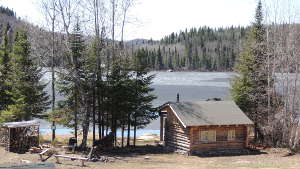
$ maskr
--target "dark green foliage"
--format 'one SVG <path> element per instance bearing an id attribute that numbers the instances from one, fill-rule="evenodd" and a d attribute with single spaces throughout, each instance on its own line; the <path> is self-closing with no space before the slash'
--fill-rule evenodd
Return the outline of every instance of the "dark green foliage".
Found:
<path id="1" fill-rule="evenodd" d="M 5 93 L 9 100 L 8 104 L 4 108 L 0 113 L 0 121 L 14 121 L 29 120 L 34 116 L 45 112 L 48 107 L 49 103 L 47 94 L 43 90 L 46 86 L 45 84 L 41 84 L 40 79 L 41 81 L 42 75 L 41 69 L 30 56 L 30 50 L 31 50 L 26 31 L 22 30 L 17 32 L 15 40 L 12 51 L 9 58 L 8 66 L 10 71 L 5 73 L 7 73 L 4 83 L 6 87 Z"/>
<path id="2" fill-rule="evenodd" d="M 140 50 L 142 51 L 137 51 L 135 61 L 136 59 L 135 66 L 135 75 L 134 86 L 135 92 L 134 90 L 135 96 L 135 112 L 133 116 L 135 119 L 135 124 L 138 128 L 142 128 L 149 124 L 151 120 L 155 119 L 158 117 L 154 110 L 153 109 L 152 101 L 157 97 L 150 93 L 155 89 L 150 86 L 154 77 L 154 75 L 148 75 L 148 70 L 146 62 L 147 60 L 147 56 L 145 52 L 146 51 Z"/>
<path id="3" fill-rule="evenodd" d="M 262 5 L 259 0 L 256 11 L 255 20 L 249 33 L 247 37 L 247 41 L 245 49 L 240 57 L 239 61 L 237 65 L 236 70 L 239 74 L 233 81 L 231 93 L 234 100 L 243 111 L 248 115 L 250 119 L 254 121 L 255 125 L 256 133 L 256 139 L 263 140 L 263 135 L 271 134 L 269 133 L 263 132 L 263 128 L 268 125 L 269 120 L 273 115 L 276 111 L 280 105 L 272 102 L 277 102 L 276 99 L 278 97 L 277 93 L 271 92 L 270 86 L 274 86 L 274 80 L 267 69 L 268 65 L 267 59 L 268 59 L 266 52 L 267 51 L 265 38 L 266 34 L 264 25 L 262 24 L 263 18 L 262 9 Z"/>
<path id="4" fill-rule="evenodd" d="M 214 71 L 232 71 L 236 61 L 236 57 L 240 55 L 241 47 L 245 38 L 245 33 L 248 28 L 240 27 L 235 27 L 212 29 L 208 27 L 202 27 L 198 29 L 193 28 L 188 31 L 181 31 L 179 34 L 175 33 L 165 37 L 159 42 L 150 41 L 146 44 L 140 45 L 136 48 L 145 50 L 149 58 L 148 67 L 155 70 L 168 69 L 182 70 L 186 69 L 191 70 Z"/>
<path id="5" fill-rule="evenodd" d="M 6 93 L 5 91 L 9 89 L 9 86 L 6 85 L 5 80 L 6 80 L 8 75 L 7 75 L 9 71 L 10 73 L 9 58 L 9 54 L 11 51 L 8 38 L 8 33 L 11 25 L 7 24 L 2 34 L 3 34 L 3 39 L 0 50 L 0 97 L 1 95 L 0 104 L 0 111 L 5 109 L 10 102 L 9 97 Z"/>
<path id="6" fill-rule="evenodd" d="M 110 113 L 111 115 L 111 127 L 113 132 L 116 132 L 117 128 L 122 124 L 127 124 L 123 122 L 128 120 L 127 119 L 127 115 L 133 111 L 134 109 L 134 90 L 133 85 L 132 76 L 128 70 L 122 68 L 120 65 L 114 65 L 111 73 L 107 78 L 106 89 L 107 91 L 105 96 L 105 100 L 104 105 L 105 103 L 106 111 Z"/>
<path id="7" fill-rule="evenodd" d="M 0 13 L 4 14 L 8 16 L 11 16 L 16 17 L 16 13 L 12 10 L 7 7 L 0 6 Z"/>
<path id="8" fill-rule="evenodd" d="M 267 92 L 266 94 L 267 81 L 268 75 L 264 71 L 266 55 L 265 53 L 266 49 L 264 40 L 265 32 L 264 26 L 262 24 L 262 19 L 263 21 L 261 2 L 259 2 L 257 7 L 255 21 L 252 28 L 247 37 L 247 41 L 245 50 L 243 52 L 240 57 L 236 70 L 240 75 L 240 76 L 235 79 L 233 85 L 232 94 L 234 99 L 243 111 L 249 112 L 257 110 L 257 106 L 262 100 L 266 100 Z"/>

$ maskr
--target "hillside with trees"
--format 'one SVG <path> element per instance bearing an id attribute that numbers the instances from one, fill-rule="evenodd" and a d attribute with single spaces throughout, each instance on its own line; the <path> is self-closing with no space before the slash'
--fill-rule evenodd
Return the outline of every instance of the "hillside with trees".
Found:
<path id="1" fill-rule="evenodd" d="M 236 27 L 232 26 L 227 28 L 212 28 L 204 26 L 204 27 L 187 29 L 178 33 L 173 33 L 167 36 L 158 41 L 143 39 L 138 39 L 124 42 L 125 46 L 127 49 L 127 55 L 132 59 L 135 52 L 139 51 L 145 54 L 145 63 L 150 70 L 166 70 L 170 69 L 180 71 L 192 70 L 193 71 L 233 71 L 234 65 L 242 50 L 245 39 L 246 33 L 249 29 L 248 27 Z M 10 41 L 13 41 L 13 33 L 17 28 L 25 25 L 30 29 L 29 36 L 32 44 L 34 55 L 38 56 L 40 64 L 51 68 L 50 50 L 49 47 L 51 43 L 51 32 L 45 30 L 37 27 L 29 23 L 24 22 L 16 17 L 16 13 L 2 6 L 0 16 L 1 23 L 9 23 L 11 30 Z M 57 66 L 64 67 L 67 61 L 63 54 L 67 50 L 66 46 L 62 44 L 66 35 L 55 31 L 56 37 L 56 46 L 57 54 L 62 55 L 55 58 L 55 65 Z M 84 38 L 88 43 L 91 43 L 91 37 L 85 35 Z M 111 39 L 107 39 L 107 43 L 112 43 Z M 120 41 L 116 41 L 118 46 L 122 43 Z M 1 31 L 4 26 L 0 26 Z"/>
<path id="2" fill-rule="evenodd" d="M 243 44 L 246 36 L 246 32 L 250 29 L 246 27 L 232 27 L 225 28 L 216 28 L 204 27 L 187 29 L 178 33 L 173 33 L 165 37 L 159 41 L 148 40 L 141 43 L 132 44 L 136 50 L 140 50 L 145 54 L 146 60 L 146 65 L 153 70 L 165 70 L 170 69 L 179 71 L 183 70 L 202 71 L 232 71 L 236 61 L 240 54 L 243 48 Z"/>

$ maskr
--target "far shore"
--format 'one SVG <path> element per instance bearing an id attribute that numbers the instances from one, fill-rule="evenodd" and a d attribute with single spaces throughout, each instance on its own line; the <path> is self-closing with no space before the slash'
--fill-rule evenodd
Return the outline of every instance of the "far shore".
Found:
<path id="1" fill-rule="evenodd" d="M 137 140 L 136 144 L 139 145 L 156 145 L 157 143 L 160 139 L 158 135 L 149 133 L 150 134 L 145 134 L 137 137 Z M 74 134 L 56 134 L 55 144 L 58 146 L 60 146 L 67 145 L 68 143 L 69 138 L 74 137 Z M 52 134 L 50 133 L 46 133 L 48 134 L 41 134 L 40 137 L 40 143 L 43 144 L 50 144 L 52 139 Z M 87 142 L 90 147 L 92 144 L 93 137 L 91 133 L 89 133 L 88 137 L 88 141 Z M 117 140 L 118 144 L 116 145 L 121 146 L 121 142 L 122 138 L 118 136 Z M 80 144 L 82 139 L 82 135 L 80 133 L 78 136 L 78 144 Z M 128 143 L 127 142 L 127 138 L 128 137 L 124 136 L 124 144 Z M 131 137 L 131 144 L 133 144 L 133 137 Z M 100 139 L 99 138 L 97 134 L 96 136 L 96 140 Z"/>

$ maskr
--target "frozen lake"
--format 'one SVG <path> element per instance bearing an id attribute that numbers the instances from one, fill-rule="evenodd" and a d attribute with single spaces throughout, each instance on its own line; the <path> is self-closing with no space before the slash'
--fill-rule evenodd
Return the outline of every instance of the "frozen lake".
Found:
<path id="1" fill-rule="evenodd" d="M 169 101 L 175 101 L 177 93 L 180 93 L 180 101 L 190 101 L 203 100 L 208 98 L 212 98 L 216 97 L 226 99 L 230 98 L 229 90 L 230 86 L 230 80 L 234 77 L 235 73 L 229 72 L 166 72 L 150 72 L 156 75 L 152 85 L 155 89 L 154 93 L 158 98 L 152 103 L 156 107 L 165 103 Z M 150 133 L 159 134 L 159 120 L 155 120 L 144 129 L 142 129 L 137 132 L 137 135 L 141 135 L 145 133 Z M 51 132 L 49 123 L 42 120 L 41 125 L 42 132 Z M 72 129 L 68 129 L 58 125 L 57 129 L 57 133 L 66 134 L 72 131 Z M 50 82 L 51 78 L 50 73 L 46 73 L 44 77 L 45 82 Z M 49 83 L 47 87 L 48 94 L 51 94 L 51 89 L 50 87 L 51 83 Z M 62 97 L 58 95 L 58 98 L 62 99 Z"/>

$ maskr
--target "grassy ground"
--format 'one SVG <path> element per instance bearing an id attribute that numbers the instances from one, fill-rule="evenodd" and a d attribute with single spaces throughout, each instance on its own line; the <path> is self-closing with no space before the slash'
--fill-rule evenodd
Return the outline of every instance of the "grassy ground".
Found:
<path id="1" fill-rule="evenodd" d="M 219 157 L 207 157 L 189 156 L 172 153 L 166 153 L 160 148 L 154 147 L 148 150 L 141 148 L 142 151 L 129 152 L 124 150 L 119 153 L 110 153 L 109 158 L 110 162 L 106 163 L 100 162 L 87 162 L 85 168 L 91 168 L 95 169 L 99 168 L 104 169 L 151 169 L 155 168 L 174 169 L 300 169 L 300 155 L 288 156 L 288 151 L 284 149 L 267 149 L 256 155 L 227 156 Z M 18 154 L 5 152 L 3 147 L 0 147 L 0 166 L 3 165 L 19 164 L 27 162 L 39 162 L 39 158 L 37 154 Z M 80 168 L 80 161 L 73 161 L 65 159 L 61 159 L 62 164 L 55 164 L 57 169 L 69 169 Z M 55 158 L 51 158 L 47 161 L 55 163 Z M 76 156 L 84 156 L 81 154 L 77 154 Z"/>

